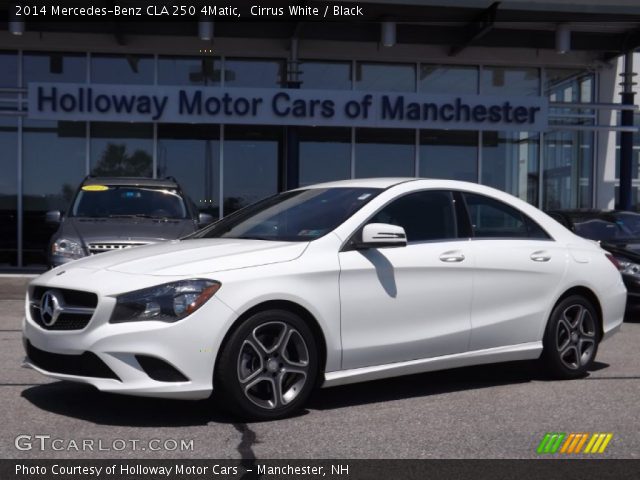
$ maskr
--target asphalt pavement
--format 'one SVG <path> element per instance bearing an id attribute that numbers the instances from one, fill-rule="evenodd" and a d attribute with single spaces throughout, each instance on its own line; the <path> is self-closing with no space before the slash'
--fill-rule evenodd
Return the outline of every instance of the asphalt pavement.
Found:
<path id="1" fill-rule="evenodd" d="M 539 371 L 535 362 L 522 362 L 458 369 L 320 390 L 313 395 L 306 411 L 293 418 L 273 422 L 241 423 L 224 413 L 213 399 L 195 402 L 138 398 L 100 393 L 91 387 L 49 379 L 21 366 L 23 354 L 20 329 L 24 305 L 24 290 L 28 277 L 0 277 L 0 396 L 2 424 L 0 431 L 0 458 L 336 458 L 532 458 L 538 456 L 536 448 L 546 432 L 611 432 L 614 436 L 604 453 L 593 456 L 600 458 L 640 458 L 640 316 L 631 315 L 617 335 L 602 344 L 593 371 L 584 379 L 569 381 L 550 381 Z"/>

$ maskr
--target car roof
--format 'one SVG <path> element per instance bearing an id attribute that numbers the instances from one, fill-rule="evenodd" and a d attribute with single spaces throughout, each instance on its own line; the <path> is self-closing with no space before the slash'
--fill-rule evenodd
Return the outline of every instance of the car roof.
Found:
<path id="1" fill-rule="evenodd" d="M 83 185 L 99 185 L 122 186 L 160 187 L 167 188 L 178 188 L 178 185 L 176 181 L 172 179 L 156 179 L 145 177 L 88 177 L 84 180 Z"/>
<path id="2" fill-rule="evenodd" d="M 327 188 L 378 188 L 385 189 L 403 182 L 419 180 L 414 177 L 381 177 L 379 178 L 365 178 L 341 180 L 309 185 L 300 188 L 304 189 Z"/>

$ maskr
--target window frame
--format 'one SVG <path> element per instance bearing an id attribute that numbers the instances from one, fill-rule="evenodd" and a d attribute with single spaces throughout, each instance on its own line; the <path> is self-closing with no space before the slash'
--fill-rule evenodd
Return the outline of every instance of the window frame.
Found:
<path id="1" fill-rule="evenodd" d="M 363 228 L 380 212 L 392 203 L 410 195 L 426 192 L 444 192 L 450 195 L 453 217 L 453 223 L 456 229 L 456 237 L 450 238 L 411 241 L 408 239 L 406 246 L 436 243 L 443 243 L 463 241 L 468 241 L 470 237 L 466 234 L 469 233 L 468 219 L 465 220 L 466 210 L 466 205 L 461 205 L 460 200 L 457 196 L 458 191 L 448 188 L 423 188 L 406 192 L 389 200 L 379 207 L 377 209 L 355 228 L 353 232 L 343 244 L 338 252 L 343 252 L 355 250 L 360 250 L 356 246 L 361 240 Z M 398 248 L 396 247 L 379 247 L 382 248 Z"/>
<path id="2" fill-rule="evenodd" d="M 470 240 L 521 240 L 528 241 L 532 240 L 537 241 L 555 241 L 553 237 L 537 222 L 528 215 L 518 208 L 494 197 L 481 193 L 470 191 L 460 190 L 460 196 L 465 209 L 469 228 Z M 469 207 L 467 201 L 467 195 L 475 195 L 475 196 L 488 199 L 517 212 L 521 217 L 527 232 L 527 236 L 520 237 L 512 236 L 477 236 L 474 230 Z M 532 236 L 533 229 L 538 229 L 545 237 L 538 237 Z"/>

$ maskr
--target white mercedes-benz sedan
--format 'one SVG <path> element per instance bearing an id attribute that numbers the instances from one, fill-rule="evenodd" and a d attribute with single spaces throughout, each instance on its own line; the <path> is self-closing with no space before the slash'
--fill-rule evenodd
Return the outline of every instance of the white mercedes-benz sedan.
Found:
<path id="1" fill-rule="evenodd" d="M 539 358 L 551 375 L 559 379 L 584 376 L 594 361 L 600 342 L 621 327 L 627 294 L 616 261 L 599 246 L 577 236 L 534 207 L 501 191 L 475 184 L 445 180 L 380 178 L 326 183 L 285 192 L 255 203 L 181 240 L 101 254 L 62 265 L 33 280 L 28 288 L 24 326 L 25 365 L 53 378 L 88 383 L 103 391 L 146 396 L 199 399 L 215 392 L 227 407 L 246 418 L 271 419 L 285 416 L 302 407 L 314 388 L 477 364 Z"/>

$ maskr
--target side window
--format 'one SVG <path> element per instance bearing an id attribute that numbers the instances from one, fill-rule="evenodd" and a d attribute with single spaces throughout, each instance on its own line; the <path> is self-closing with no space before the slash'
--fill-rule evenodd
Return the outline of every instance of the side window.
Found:
<path id="1" fill-rule="evenodd" d="M 534 221 L 518 210 L 502 202 L 485 196 L 468 193 L 464 193 L 472 227 L 474 237 L 479 238 L 526 238 L 549 239 L 547 233 Z"/>
<path id="2" fill-rule="evenodd" d="M 442 191 L 422 191 L 406 195 L 387 205 L 372 218 L 368 223 L 384 223 L 402 226 L 405 230 L 408 242 L 451 239 L 457 237 L 456 222 L 451 192 Z"/>

